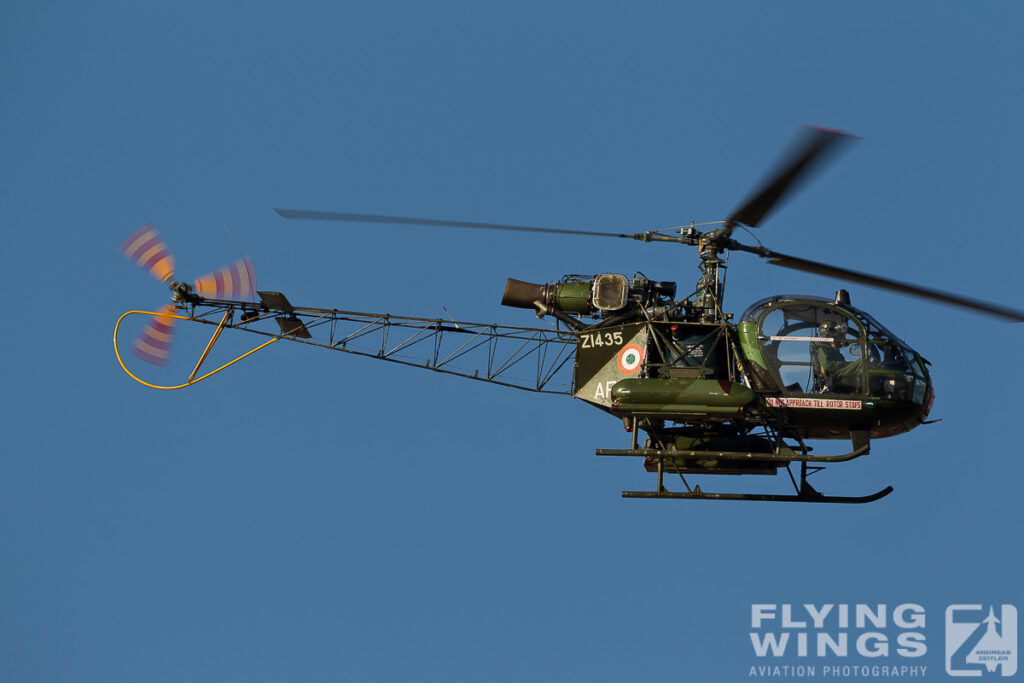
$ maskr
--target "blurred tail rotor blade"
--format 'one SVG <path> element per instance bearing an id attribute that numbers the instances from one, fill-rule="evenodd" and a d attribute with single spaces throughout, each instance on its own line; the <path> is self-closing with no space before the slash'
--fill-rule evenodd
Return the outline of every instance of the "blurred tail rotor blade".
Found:
<path id="1" fill-rule="evenodd" d="M 807 126 L 803 140 L 785 160 L 774 174 L 727 219 L 727 224 L 730 228 L 737 224 L 755 227 L 776 207 L 778 203 L 802 181 L 806 179 L 811 171 L 839 148 L 841 144 L 854 138 L 850 134 L 837 130 Z"/>
<path id="2" fill-rule="evenodd" d="M 127 238 L 121 245 L 119 249 L 125 256 L 147 271 L 161 282 L 168 282 L 174 278 L 174 258 L 154 227 L 146 224 Z"/>
<path id="3" fill-rule="evenodd" d="M 255 296 L 256 288 L 256 282 L 254 270 L 251 262 L 248 258 L 244 257 L 237 261 L 214 272 L 201 277 L 195 280 L 195 291 L 200 296 L 211 299 L 251 299 Z"/>
<path id="4" fill-rule="evenodd" d="M 132 353 L 143 361 L 156 365 L 166 365 L 169 359 L 174 333 L 176 318 L 170 316 L 175 310 L 173 306 L 165 305 L 157 316 L 153 316 L 144 328 L 133 345 Z"/>

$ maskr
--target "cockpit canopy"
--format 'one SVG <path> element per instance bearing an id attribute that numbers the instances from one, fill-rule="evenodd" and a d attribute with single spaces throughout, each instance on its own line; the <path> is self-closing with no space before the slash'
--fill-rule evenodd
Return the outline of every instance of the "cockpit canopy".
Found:
<path id="1" fill-rule="evenodd" d="M 819 297 L 796 295 L 781 295 L 760 300 L 742 314 L 739 330 L 744 353 L 756 368 L 752 368 L 752 381 L 764 385 L 757 388 L 774 389 L 785 395 L 847 394 L 923 404 L 929 399 L 929 376 L 923 359 L 905 343 L 866 313 L 850 305 Z"/>

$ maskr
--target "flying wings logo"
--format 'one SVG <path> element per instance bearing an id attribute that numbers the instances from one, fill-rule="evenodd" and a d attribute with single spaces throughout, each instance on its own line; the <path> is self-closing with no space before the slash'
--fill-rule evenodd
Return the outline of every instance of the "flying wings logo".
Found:
<path id="1" fill-rule="evenodd" d="M 905 603 L 894 606 L 883 604 L 799 604 L 752 604 L 749 634 L 755 660 L 747 671 L 750 678 L 807 678 L 819 676 L 834 678 L 859 678 L 927 677 L 926 608 L 921 604 Z M 1014 604 L 950 604 L 945 610 L 945 673 L 951 677 L 1012 677 L 1017 673 L 1018 613 Z"/>
<path id="2" fill-rule="evenodd" d="M 997 673 L 1004 677 L 1013 676 L 1017 670 L 1017 610 L 1013 605 L 1003 604 L 997 610 L 995 605 L 963 604 L 949 606 L 946 611 L 946 672 L 951 676 L 980 676 Z"/>

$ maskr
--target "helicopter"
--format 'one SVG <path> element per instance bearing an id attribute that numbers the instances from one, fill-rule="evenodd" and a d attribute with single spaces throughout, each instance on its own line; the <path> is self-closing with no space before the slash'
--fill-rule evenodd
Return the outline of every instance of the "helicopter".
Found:
<path id="1" fill-rule="evenodd" d="M 170 287 L 173 301 L 159 311 L 127 311 L 114 326 L 114 350 L 122 369 L 141 384 L 158 389 L 180 389 L 202 381 L 275 342 L 286 340 L 529 391 L 573 396 L 622 421 L 629 447 L 596 449 L 597 456 L 637 457 L 655 478 L 653 490 L 621 492 L 627 498 L 835 503 L 868 503 L 891 494 L 892 486 L 861 496 L 822 495 L 808 478 L 828 466 L 869 455 L 872 440 L 896 436 L 928 423 L 935 396 L 927 359 L 852 301 L 842 288 L 834 296 L 772 295 L 752 304 L 737 319 L 722 310 L 725 265 L 733 252 L 754 254 L 769 264 L 875 287 L 1016 322 L 1024 321 L 1024 312 L 996 304 L 797 257 L 735 240 L 735 230 L 757 227 L 816 167 L 854 137 L 832 128 L 805 127 L 802 139 L 769 177 L 725 220 L 632 234 L 326 211 L 274 209 L 284 219 L 513 231 L 671 243 L 697 248 L 699 275 L 694 291 L 678 299 L 676 283 L 620 274 L 570 275 L 541 285 L 508 277 L 500 304 L 528 310 L 554 324 L 548 327 L 524 327 L 295 306 L 281 292 L 257 289 L 252 263 L 246 258 L 190 283 L 175 280 L 173 256 L 155 229 L 144 225 L 121 244 L 121 252 Z M 166 364 L 177 320 L 214 326 L 214 332 L 185 383 L 165 387 L 142 380 L 126 366 L 118 344 L 118 331 L 126 316 L 150 316 L 131 352 L 150 364 Z M 787 473 L 792 493 L 711 492 L 689 483 L 690 475 L 777 475 Z M 256 347 L 213 370 L 198 374 L 225 328 L 265 337 Z M 846 453 L 815 454 L 809 440 L 847 441 Z M 665 479 L 677 477 L 682 488 L 670 491 Z"/>

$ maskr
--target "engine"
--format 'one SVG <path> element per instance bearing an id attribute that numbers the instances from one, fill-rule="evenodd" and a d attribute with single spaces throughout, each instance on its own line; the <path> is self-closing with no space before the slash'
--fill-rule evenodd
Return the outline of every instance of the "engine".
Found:
<path id="1" fill-rule="evenodd" d="M 558 312 L 590 317 L 604 317 L 652 307 L 665 307 L 672 303 L 676 292 L 676 283 L 670 282 L 652 281 L 638 274 L 630 281 L 622 274 L 602 274 L 593 277 L 568 275 L 559 281 L 545 284 L 536 284 L 508 278 L 501 304 L 506 306 L 536 310 L 539 315 Z"/>

